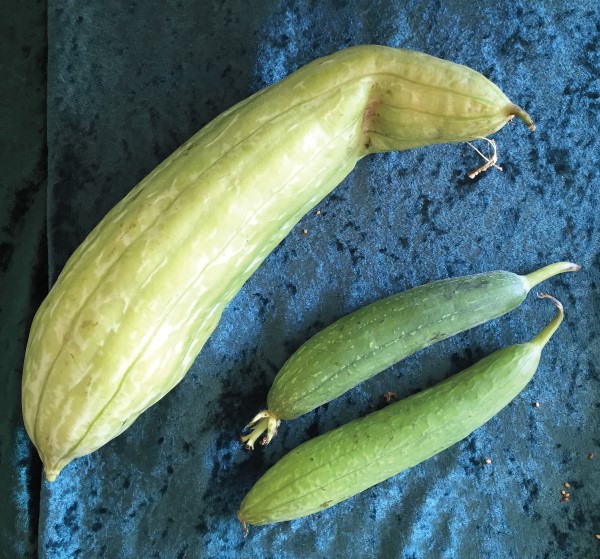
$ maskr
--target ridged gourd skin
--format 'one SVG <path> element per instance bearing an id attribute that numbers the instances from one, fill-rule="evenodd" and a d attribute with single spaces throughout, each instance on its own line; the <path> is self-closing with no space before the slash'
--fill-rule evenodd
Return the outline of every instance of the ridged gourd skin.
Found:
<path id="1" fill-rule="evenodd" d="M 268 409 L 284 419 L 293 419 L 344 393 L 361 382 L 386 369 L 398 361 L 433 343 L 507 313 L 522 303 L 530 288 L 524 277 L 509 272 L 497 271 L 489 273 L 435 281 L 389 297 L 366 306 L 337 321 L 311 338 L 293 354 L 276 377 L 267 398 Z"/>
<path id="2" fill-rule="evenodd" d="M 463 371 L 432 387 L 301 444 L 282 458 L 259 479 L 241 503 L 238 515 L 246 530 L 248 524 L 261 525 L 295 519 L 321 511 L 365 490 L 433 456 L 463 439 L 498 413 L 524 389 L 537 370 L 542 349 L 563 320 L 562 305 L 553 299 L 559 313 L 531 342 L 509 346 L 490 355 Z"/>
<path id="3" fill-rule="evenodd" d="M 436 281 L 390 296 L 365 306 L 339 319 L 310 338 L 288 359 L 276 376 L 267 397 L 267 410 L 259 413 L 249 424 L 254 430 L 241 438 L 247 448 L 252 449 L 256 440 L 267 430 L 261 444 L 268 444 L 276 432 L 280 421 L 294 419 L 330 401 L 401 360 L 430 345 L 507 313 L 522 303 L 530 290 L 541 282 L 560 273 L 580 270 L 580 266 L 569 262 L 556 262 L 523 276 L 507 271 L 496 271 Z"/>
<path id="4" fill-rule="evenodd" d="M 531 118 L 507 98 L 498 87 L 474 70 L 416 52 L 369 45 L 350 48 L 310 63 L 282 81 L 247 98 L 209 123 L 147 176 L 107 214 L 72 255 L 33 320 L 26 352 L 22 388 L 22 406 L 26 430 L 37 448 L 50 482 L 72 459 L 90 453 L 120 434 L 144 411 L 171 390 L 182 379 L 219 320 L 223 309 L 262 261 L 304 215 L 346 177 L 361 157 L 373 152 L 408 149 L 431 144 L 466 141 L 492 134 L 517 115 L 533 130 Z"/>

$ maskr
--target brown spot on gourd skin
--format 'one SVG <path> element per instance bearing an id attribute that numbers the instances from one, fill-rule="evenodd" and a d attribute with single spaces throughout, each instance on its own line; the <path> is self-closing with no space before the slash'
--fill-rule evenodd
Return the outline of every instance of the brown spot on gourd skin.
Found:
<path id="1" fill-rule="evenodd" d="M 374 120 L 379 116 L 379 107 L 381 103 L 379 100 L 374 100 L 368 104 L 364 111 L 363 116 L 363 123 L 362 127 L 363 135 L 363 145 L 366 152 L 372 145 L 372 141 L 370 135 L 373 129 L 372 125 Z"/>
<path id="2" fill-rule="evenodd" d="M 363 132 L 367 135 L 371 130 L 371 124 L 374 119 L 379 115 L 378 110 L 381 102 L 377 100 L 372 100 L 367 106 L 364 111 L 363 122 Z"/>

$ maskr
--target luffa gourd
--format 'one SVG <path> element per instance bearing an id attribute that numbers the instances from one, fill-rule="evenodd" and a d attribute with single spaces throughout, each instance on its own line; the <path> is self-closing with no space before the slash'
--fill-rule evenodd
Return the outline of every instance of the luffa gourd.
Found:
<path id="1" fill-rule="evenodd" d="M 459 373 L 429 388 L 305 442 L 288 453 L 261 477 L 242 501 L 238 515 L 245 529 L 247 524 L 261 525 L 298 518 L 324 510 L 385 480 L 433 456 L 465 438 L 497 414 L 522 392 L 537 371 L 543 349 L 563 321 L 564 314 L 562 304 L 548 294 L 540 294 L 552 301 L 557 310 L 556 317 L 529 342 L 508 346 L 493 353 Z"/>
<path id="2" fill-rule="evenodd" d="M 360 158 L 370 153 L 414 148 L 431 144 L 467 141 L 494 133 L 516 115 L 533 129 L 531 118 L 482 75 L 466 67 L 412 51 L 376 46 L 357 46 L 317 60 L 243 101 L 209 123 L 147 176 L 107 214 L 72 255 L 34 318 L 25 357 L 22 396 L 24 424 L 44 463 L 47 479 L 53 481 L 67 462 L 95 450 L 122 432 L 144 411 L 172 389 L 181 380 L 217 324 L 222 311 L 252 273 L 302 216 L 346 177 Z"/>

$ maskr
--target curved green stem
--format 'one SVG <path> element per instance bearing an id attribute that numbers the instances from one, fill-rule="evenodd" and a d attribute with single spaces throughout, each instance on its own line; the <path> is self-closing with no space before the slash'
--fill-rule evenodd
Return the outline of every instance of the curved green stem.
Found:
<path id="1" fill-rule="evenodd" d="M 537 335 L 530 342 L 537 345 L 541 348 L 540 349 L 544 347 L 561 324 L 564 318 L 564 312 L 562 304 L 554 297 L 546 293 L 538 293 L 538 297 L 550 299 L 557 309 L 557 314 L 553 320 Z"/>
<path id="2" fill-rule="evenodd" d="M 528 127 L 530 131 L 535 131 L 536 127 L 532 119 L 528 113 L 518 106 L 513 104 L 510 109 L 509 114 L 516 116 L 522 120 Z"/>
<path id="3" fill-rule="evenodd" d="M 531 289 L 546 279 L 565 272 L 575 272 L 581 269 L 580 265 L 570 262 L 557 262 L 539 269 L 524 276 L 529 286 L 529 289 Z"/>

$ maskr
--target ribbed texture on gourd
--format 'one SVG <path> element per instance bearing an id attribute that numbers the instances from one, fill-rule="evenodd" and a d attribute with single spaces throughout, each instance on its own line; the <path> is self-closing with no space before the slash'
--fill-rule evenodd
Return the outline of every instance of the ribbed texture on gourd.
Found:
<path id="1" fill-rule="evenodd" d="M 524 278 L 509 272 L 498 271 L 437 281 L 380 300 L 345 316 L 312 337 L 289 358 L 276 377 L 267 398 L 268 408 L 278 419 L 293 419 L 333 399 L 406 357 L 436 342 L 488 321 L 514 309 L 523 301 L 529 290 Z"/>
<path id="2" fill-rule="evenodd" d="M 485 358 L 471 367 L 439 384 L 304 443 L 287 454 L 260 478 L 242 502 L 239 517 L 248 524 L 259 525 L 302 517 L 330 507 L 427 459 L 463 439 L 495 415 L 522 391 L 537 369 L 541 352 L 539 345 L 529 343 L 507 347 Z"/>

